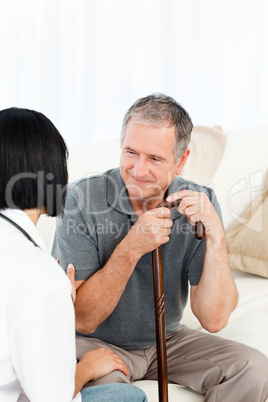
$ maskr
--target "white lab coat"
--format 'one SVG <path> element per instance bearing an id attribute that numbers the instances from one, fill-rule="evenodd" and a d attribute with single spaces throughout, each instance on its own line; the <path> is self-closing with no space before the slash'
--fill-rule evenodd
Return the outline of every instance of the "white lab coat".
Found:
<path id="1" fill-rule="evenodd" d="M 75 355 L 75 320 L 70 283 L 66 275 L 54 259 L 46 252 L 43 242 L 28 215 L 21 211 L 8 209 L 0 212 L 7 216 L 18 224 L 32 237 L 39 247 L 35 246 L 16 228 L 0 217 L 0 401 L 7 402 L 16 402 L 23 388 L 30 402 L 71 402 L 74 389 L 74 382 L 76 362 Z M 82 401 L 79 393 L 74 401 Z"/>

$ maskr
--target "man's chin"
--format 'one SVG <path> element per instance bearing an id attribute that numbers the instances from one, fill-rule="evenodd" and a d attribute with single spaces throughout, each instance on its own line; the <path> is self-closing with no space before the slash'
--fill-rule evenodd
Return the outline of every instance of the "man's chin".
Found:
<path id="1" fill-rule="evenodd" d="M 127 190 L 130 201 L 137 202 L 141 202 L 145 203 L 147 202 L 151 204 L 151 203 L 156 204 L 158 205 L 163 199 L 163 195 L 159 191 L 156 193 L 149 192 L 143 191 L 141 195 L 141 192 L 134 192 Z"/>

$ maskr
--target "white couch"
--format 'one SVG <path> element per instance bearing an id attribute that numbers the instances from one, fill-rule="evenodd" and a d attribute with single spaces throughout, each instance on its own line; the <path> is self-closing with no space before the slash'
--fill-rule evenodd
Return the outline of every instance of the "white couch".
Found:
<path id="1" fill-rule="evenodd" d="M 224 225 L 227 232 L 235 221 L 239 220 L 242 213 L 250 204 L 253 198 L 262 191 L 265 175 L 268 169 L 268 127 L 231 131 L 224 133 L 216 129 L 196 127 L 191 140 L 191 154 L 182 175 L 201 184 L 210 185 L 214 188 L 222 209 Z M 231 315 L 228 326 L 216 335 L 244 343 L 258 349 L 268 356 L 268 282 L 267 278 L 233 270 L 239 293 L 239 305 Z M 73 146 L 70 150 L 69 166 L 70 182 L 81 177 L 104 171 L 119 164 L 120 148 L 118 141 L 99 144 L 82 144 L 78 146 Z M 204 401 L 203 396 L 178 385 L 169 384 L 169 401 L 191 402 Z M 38 228 L 49 250 L 51 249 L 55 227 L 55 219 L 45 217 L 40 219 Z M 157 381 L 139 381 L 135 384 L 144 389 L 148 396 L 149 402 L 158 401 Z M 183 323 L 192 328 L 204 331 L 197 320 L 191 312 L 188 304 L 183 317 Z M 268 261 L 267 263 L 267 277 L 268 275 Z"/>

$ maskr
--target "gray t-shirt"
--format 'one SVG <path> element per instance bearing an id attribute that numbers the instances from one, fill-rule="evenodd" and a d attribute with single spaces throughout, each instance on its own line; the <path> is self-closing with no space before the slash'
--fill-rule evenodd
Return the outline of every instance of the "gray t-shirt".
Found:
<path id="1" fill-rule="evenodd" d="M 68 189 L 64 217 L 57 219 L 57 227 L 52 254 L 55 258 L 59 258 L 61 265 L 65 270 L 70 262 L 75 265 L 76 273 L 76 280 L 85 280 L 106 264 L 115 248 L 127 234 L 132 225 L 136 222 L 137 216 L 130 204 L 126 190 L 118 168 L 100 175 L 82 179 L 70 185 Z M 126 349 L 145 346 L 155 343 L 155 327 L 152 253 L 147 253 L 139 260 L 117 306 L 109 317 L 98 327 L 94 333 L 85 336 L 94 337 Z M 173 208 L 171 216 L 173 224 L 169 242 L 162 246 L 162 254 L 165 297 L 166 329 L 167 335 L 178 329 L 188 295 L 188 281 L 192 285 L 197 285 L 201 277 L 206 247 L 206 238 L 200 241 L 195 238 L 194 229 L 187 218 L 179 213 L 177 209 Z M 185 180 L 179 177 L 175 177 L 168 190 L 169 194 L 185 189 L 206 193 L 220 216 L 221 214 L 219 205 L 212 189 Z"/>

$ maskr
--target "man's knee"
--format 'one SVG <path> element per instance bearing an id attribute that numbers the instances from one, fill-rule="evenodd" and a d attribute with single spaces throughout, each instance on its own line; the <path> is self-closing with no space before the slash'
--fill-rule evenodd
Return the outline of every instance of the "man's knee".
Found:
<path id="1" fill-rule="evenodd" d="M 248 375 L 252 382 L 256 384 L 263 382 L 266 382 L 268 385 L 268 379 L 267 375 L 268 371 L 268 359 L 264 354 L 257 350 L 253 348 L 247 348 L 247 356 L 246 354 L 247 362 L 247 369 Z"/>
<path id="2" fill-rule="evenodd" d="M 256 349 L 243 345 L 242 345 L 238 352 L 234 361 L 234 365 L 239 367 L 240 373 L 237 373 L 237 375 L 242 377 L 244 385 L 250 384 L 251 389 L 255 389 L 258 393 L 263 389 L 263 395 L 268 396 L 268 375 L 267 377 L 268 369 L 268 358 L 262 353 Z"/>

